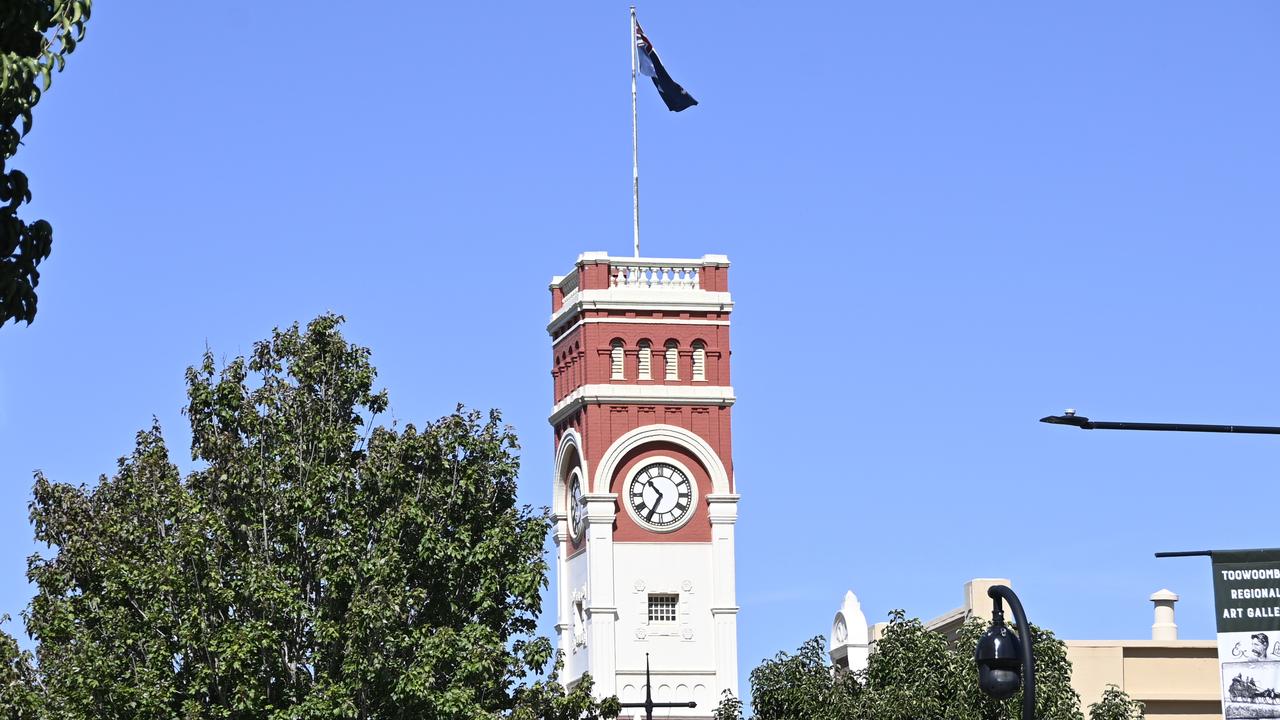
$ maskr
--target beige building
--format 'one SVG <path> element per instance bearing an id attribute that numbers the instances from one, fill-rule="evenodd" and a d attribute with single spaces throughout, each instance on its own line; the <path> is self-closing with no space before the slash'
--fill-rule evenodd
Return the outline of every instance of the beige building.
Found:
<path id="1" fill-rule="evenodd" d="M 1177 595 L 1163 589 L 1148 598 L 1154 605 L 1154 620 L 1149 639 L 1119 640 L 1066 640 L 1068 657 L 1073 666 L 1072 683 L 1080 697 L 1083 711 L 1100 699 L 1107 685 L 1115 685 L 1146 705 L 1146 717 L 1150 720 L 1219 720 L 1222 716 L 1216 640 L 1178 640 L 1174 611 Z M 997 584 L 1012 585 L 1008 579 L 981 578 L 965 583 L 962 605 L 925 623 L 926 627 L 952 637 L 969 618 L 980 617 L 989 621 L 992 605 L 986 589 Z M 838 634 L 834 625 L 831 645 L 833 662 L 847 666 L 856 665 L 836 636 L 850 637 L 848 611 L 851 592 L 836 619 L 845 625 Z M 872 643 L 880 636 L 886 623 L 879 623 L 870 628 L 869 636 Z"/>

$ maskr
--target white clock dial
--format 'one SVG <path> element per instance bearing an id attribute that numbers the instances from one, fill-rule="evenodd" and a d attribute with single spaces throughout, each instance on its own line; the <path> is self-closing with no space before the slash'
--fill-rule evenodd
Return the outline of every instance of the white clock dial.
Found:
<path id="1" fill-rule="evenodd" d="M 845 642 L 848 636 L 847 633 L 847 625 L 843 616 L 839 616 L 835 622 L 834 633 L 834 638 L 837 643 L 841 643 Z"/>
<path id="2" fill-rule="evenodd" d="M 694 490 L 692 483 L 683 470 L 668 462 L 653 462 L 643 467 L 632 477 L 627 492 L 627 501 L 632 512 L 642 523 L 658 529 L 672 529 L 686 520 L 693 508 Z"/>
<path id="3" fill-rule="evenodd" d="M 580 478 L 576 471 L 571 480 L 569 491 L 569 506 L 570 528 L 572 536 L 576 540 L 580 538 L 586 524 L 586 509 L 581 486 Z"/>

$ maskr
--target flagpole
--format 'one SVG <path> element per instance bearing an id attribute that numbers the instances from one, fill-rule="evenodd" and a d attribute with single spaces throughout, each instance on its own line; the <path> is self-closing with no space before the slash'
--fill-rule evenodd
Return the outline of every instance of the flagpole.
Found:
<path id="1" fill-rule="evenodd" d="M 631 55 L 631 97 L 633 144 L 633 225 L 634 257 L 640 257 L 639 215 L 638 145 L 637 107 L 636 92 L 637 58 L 638 47 L 636 42 L 637 32 L 636 8 L 633 4 L 630 8 L 630 23 L 631 31 L 630 35 Z"/>

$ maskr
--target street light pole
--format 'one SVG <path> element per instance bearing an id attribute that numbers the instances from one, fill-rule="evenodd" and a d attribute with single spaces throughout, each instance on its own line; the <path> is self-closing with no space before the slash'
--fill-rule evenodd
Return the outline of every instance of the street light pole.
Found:
<path id="1" fill-rule="evenodd" d="M 1093 421 L 1086 417 L 1077 415 L 1073 409 L 1068 409 L 1063 415 L 1042 417 L 1039 422 L 1050 424 L 1073 426 L 1085 430 L 1103 429 L 1108 430 L 1129 430 L 1245 434 L 1259 434 L 1280 435 L 1280 427 L 1272 426 L 1223 425 L 1211 424 L 1159 423 Z"/>

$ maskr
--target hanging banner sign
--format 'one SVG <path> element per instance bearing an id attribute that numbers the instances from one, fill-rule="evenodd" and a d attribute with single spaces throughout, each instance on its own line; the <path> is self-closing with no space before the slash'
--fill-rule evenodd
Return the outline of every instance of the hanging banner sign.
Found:
<path id="1" fill-rule="evenodd" d="M 1271 718 L 1280 719 L 1280 549 L 1211 551 L 1218 634 L 1218 652 L 1221 674 L 1224 717 L 1228 720 Z"/>

